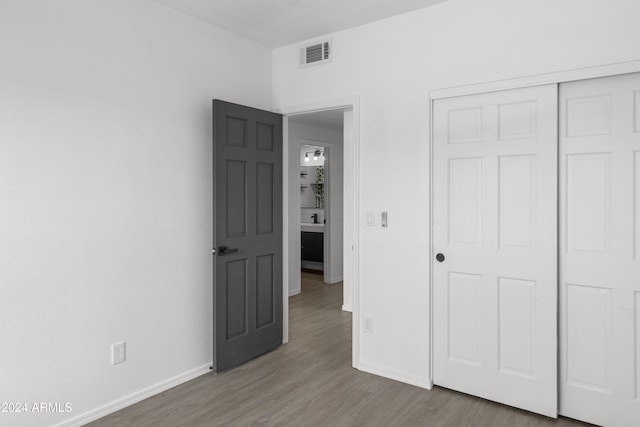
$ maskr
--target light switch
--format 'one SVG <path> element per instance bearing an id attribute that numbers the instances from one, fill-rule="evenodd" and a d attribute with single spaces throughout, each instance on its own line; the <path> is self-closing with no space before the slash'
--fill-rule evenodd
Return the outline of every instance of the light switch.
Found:
<path id="1" fill-rule="evenodd" d="M 369 227 L 374 227 L 375 225 L 375 212 L 372 212 L 370 211 L 366 213 L 366 225 Z"/>
<path id="2" fill-rule="evenodd" d="M 387 228 L 388 226 L 388 212 L 384 211 L 381 214 L 381 225 L 383 228 Z"/>

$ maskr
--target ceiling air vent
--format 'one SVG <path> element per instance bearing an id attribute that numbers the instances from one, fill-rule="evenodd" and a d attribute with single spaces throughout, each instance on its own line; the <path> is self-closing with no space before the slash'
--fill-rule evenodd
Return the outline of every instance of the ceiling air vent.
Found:
<path id="1" fill-rule="evenodd" d="M 300 66 L 302 67 L 310 65 L 315 65 L 328 62 L 331 60 L 331 43 L 329 39 L 324 41 L 311 43 L 301 47 L 300 50 Z"/>

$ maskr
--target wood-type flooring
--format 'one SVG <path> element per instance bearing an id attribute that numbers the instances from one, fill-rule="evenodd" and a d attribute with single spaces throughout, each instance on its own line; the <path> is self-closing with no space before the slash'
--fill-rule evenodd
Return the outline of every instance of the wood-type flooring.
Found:
<path id="1" fill-rule="evenodd" d="M 358 371 L 351 367 L 351 313 L 341 311 L 342 299 L 342 284 L 324 285 L 321 275 L 302 272 L 302 293 L 290 298 L 290 342 L 237 368 L 218 374 L 212 373 L 204 375 L 89 424 L 93 427 L 158 427 L 263 426 L 434 426 L 485 426 L 489 427 L 546 426 L 563 427 L 588 425 L 565 418 L 555 420 L 471 396 L 438 387 L 428 390 Z"/>

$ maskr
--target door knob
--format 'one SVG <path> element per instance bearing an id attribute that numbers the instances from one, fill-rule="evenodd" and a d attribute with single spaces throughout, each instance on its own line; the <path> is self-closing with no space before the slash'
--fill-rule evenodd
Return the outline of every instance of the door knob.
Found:
<path id="1" fill-rule="evenodd" d="M 439 262 L 443 262 L 445 259 L 445 258 L 444 254 L 440 253 L 439 252 L 436 256 L 436 260 Z"/>
<path id="2" fill-rule="evenodd" d="M 219 256 L 223 256 L 231 253 L 235 253 L 238 252 L 238 248 L 229 248 L 226 246 L 219 246 L 218 248 L 218 252 Z"/>

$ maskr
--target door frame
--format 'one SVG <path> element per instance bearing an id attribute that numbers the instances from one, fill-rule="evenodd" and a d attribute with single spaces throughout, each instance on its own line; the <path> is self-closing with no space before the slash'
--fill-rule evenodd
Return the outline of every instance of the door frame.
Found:
<path id="1" fill-rule="evenodd" d="M 343 224 L 351 226 L 350 234 L 344 233 L 345 242 L 349 240 L 352 246 L 351 256 L 342 255 L 349 263 L 352 273 L 352 366 L 358 369 L 359 361 L 359 345 L 360 341 L 359 330 L 359 283 L 360 199 L 360 149 L 359 126 L 360 101 L 358 96 L 349 97 L 306 104 L 283 107 L 277 110 L 283 117 L 283 253 L 283 344 L 289 342 L 289 291 L 289 284 L 288 275 L 290 267 L 289 262 L 290 251 L 295 249 L 290 247 L 288 224 L 293 219 L 289 218 L 289 189 L 291 185 L 295 185 L 298 181 L 290 182 L 289 157 L 289 116 L 340 109 L 353 111 L 353 139 L 348 156 L 345 156 L 343 164 L 344 180 L 343 185 L 346 191 L 348 183 L 353 196 L 353 214 L 351 218 L 344 217 Z M 299 218 L 295 218 L 296 224 Z"/>
<path id="2" fill-rule="evenodd" d="M 429 388 L 433 388 L 434 368 L 434 301 L 433 296 L 434 282 L 433 271 L 435 250 L 434 245 L 434 225 L 433 220 L 434 202 L 433 198 L 434 142 L 434 104 L 436 100 L 453 97 L 478 94 L 550 84 L 558 84 L 574 81 L 640 72 L 640 60 L 633 60 L 624 62 L 613 63 L 546 73 L 521 77 L 432 90 L 429 93 L 429 175 L 429 213 L 430 217 L 429 240 L 430 244 L 429 273 L 429 308 L 430 312 L 428 317 L 429 345 L 430 362 L 429 367 Z"/>

